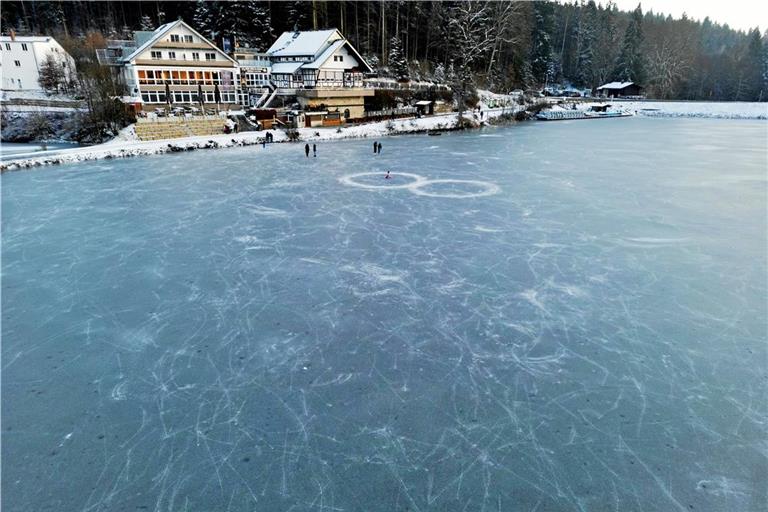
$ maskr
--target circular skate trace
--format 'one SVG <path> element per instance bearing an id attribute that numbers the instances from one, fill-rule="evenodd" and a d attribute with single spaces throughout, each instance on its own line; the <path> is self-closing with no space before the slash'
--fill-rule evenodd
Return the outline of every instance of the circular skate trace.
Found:
<path id="1" fill-rule="evenodd" d="M 440 198 L 472 198 L 489 196 L 498 193 L 501 189 L 496 185 L 489 182 L 474 180 L 437 179 L 433 180 L 426 180 L 423 182 L 409 187 L 409 191 L 421 196 Z M 464 185 L 479 189 L 475 191 L 457 191 L 453 190 L 444 192 L 440 191 L 429 191 L 428 187 L 441 184 Z"/>
<path id="2" fill-rule="evenodd" d="M 338 178 L 340 182 L 346 185 L 371 190 L 408 189 L 426 182 L 426 178 L 417 174 L 402 172 L 393 173 L 391 179 L 384 179 L 385 172 L 380 171 L 378 172 L 365 172 L 348 175 Z M 375 176 L 379 178 L 380 183 L 368 183 L 358 180 L 367 176 Z M 404 183 L 399 183 L 401 177 L 409 178 L 411 181 Z"/>

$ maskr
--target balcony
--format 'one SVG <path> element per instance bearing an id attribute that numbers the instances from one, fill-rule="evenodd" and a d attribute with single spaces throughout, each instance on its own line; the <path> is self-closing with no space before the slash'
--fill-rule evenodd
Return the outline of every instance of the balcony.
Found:
<path id="1" fill-rule="evenodd" d="M 187 60 L 155 59 L 136 59 L 134 62 L 135 65 L 148 66 L 175 66 L 191 68 L 213 67 L 224 68 L 234 68 L 235 65 L 231 62 L 222 60 L 211 61 L 203 60 Z"/>
<path id="2" fill-rule="evenodd" d="M 212 51 L 211 46 L 203 42 L 185 42 L 181 41 L 177 42 L 173 41 L 159 41 L 154 44 L 152 48 L 165 48 L 188 49 L 203 49 L 207 50 Z"/>

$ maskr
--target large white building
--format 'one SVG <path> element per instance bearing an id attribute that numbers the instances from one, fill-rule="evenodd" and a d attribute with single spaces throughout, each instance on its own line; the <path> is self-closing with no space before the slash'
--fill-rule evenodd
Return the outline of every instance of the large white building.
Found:
<path id="1" fill-rule="evenodd" d="M 2 90 L 20 90 L 39 91 L 43 89 L 39 83 L 40 70 L 49 55 L 62 65 L 67 81 L 71 80 L 75 73 L 75 61 L 54 38 L 47 36 L 12 36 L 0 36 L 0 74 L 2 74 Z"/>
<path id="2" fill-rule="evenodd" d="M 172 104 L 199 104 L 198 92 L 202 91 L 204 104 L 216 104 L 216 90 L 222 107 L 238 105 L 240 84 L 239 69 L 237 62 L 184 22 L 178 20 L 161 26 L 152 32 L 136 32 L 134 45 L 109 48 L 99 57 L 102 62 L 119 66 L 130 96 L 141 99 L 146 110 L 167 104 L 166 92 L 170 92 Z"/>

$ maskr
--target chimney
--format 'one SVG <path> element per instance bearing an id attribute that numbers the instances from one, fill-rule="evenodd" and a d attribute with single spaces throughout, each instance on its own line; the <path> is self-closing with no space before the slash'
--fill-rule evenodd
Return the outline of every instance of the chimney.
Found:
<path id="1" fill-rule="evenodd" d="M 15 41 L 16 34 L 14 29 L 11 29 L 10 32 L 10 37 L 11 41 Z"/>

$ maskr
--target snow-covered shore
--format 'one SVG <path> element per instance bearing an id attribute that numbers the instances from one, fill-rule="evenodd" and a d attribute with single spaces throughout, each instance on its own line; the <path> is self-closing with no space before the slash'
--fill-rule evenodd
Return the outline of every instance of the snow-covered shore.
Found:
<path id="1" fill-rule="evenodd" d="M 261 144 L 265 132 L 250 132 L 191 137 L 153 141 L 136 141 L 132 125 L 110 142 L 98 145 L 78 148 L 13 155 L 12 159 L 0 157 L 0 171 L 4 171 L 49 165 L 73 163 L 82 161 L 152 155 L 171 152 L 220 148 Z M 724 102 L 623 101 L 619 100 L 609 100 L 612 104 L 641 116 L 656 117 L 675 117 L 766 120 L 768 116 L 768 103 Z M 351 126 L 340 129 L 334 128 L 299 128 L 300 143 L 328 140 L 359 138 L 375 138 L 402 134 L 417 133 L 434 130 L 447 130 L 456 126 L 458 114 L 454 113 L 427 117 L 384 121 Z M 483 109 L 483 122 L 507 114 L 511 114 L 524 107 L 516 107 Z M 287 135 L 281 130 L 273 130 L 274 142 L 288 142 Z M 469 111 L 465 116 L 480 121 L 478 114 Z M 590 103 L 580 103 L 577 108 L 589 108 Z M 489 98 L 484 98 L 483 105 Z M 553 109 L 562 108 L 554 105 Z"/>
<path id="2" fill-rule="evenodd" d="M 639 115 L 651 117 L 681 117 L 735 119 L 768 119 L 768 103 L 746 102 L 733 102 L 657 101 L 617 101 L 616 105 L 634 112 Z"/>
<path id="3" fill-rule="evenodd" d="M 245 132 L 234 134 L 224 134 L 209 136 L 200 136 L 152 141 L 131 141 L 130 127 L 114 139 L 107 143 L 87 147 L 14 155 L 12 160 L 0 160 L 0 171 L 4 171 L 49 165 L 64 164 L 92 160 L 133 157 L 200 149 L 209 149 L 262 144 L 265 132 Z M 300 143 L 328 140 L 359 138 L 375 138 L 403 134 L 450 129 L 456 126 L 458 114 L 452 113 L 421 118 L 403 119 L 377 122 L 351 126 L 340 129 L 334 128 L 299 128 Z M 514 113 L 516 109 L 510 108 L 483 109 L 483 121 L 496 118 L 502 115 Z M 288 142 L 287 135 L 282 130 L 273 130 L 274 142 Z M 480 121 L 479 114 L 468 112 L 463 115 Z"/>
<path id="4" fill-rule="evenodd" d="M 640 116 L 653 117 L 698 118 L 741 119 L 751 119 L 764 120 L 768 119 L 768 103 L 746 102 L 712 102 L 690 101 L 629 101 L 617 99 L 605 99 L 604 103 L 609 103 L 619 108 L 635 113 Z M 590 108 L 590 103 L 582 103 L 577 106 L 581 109 L 586 109 Z"/>

